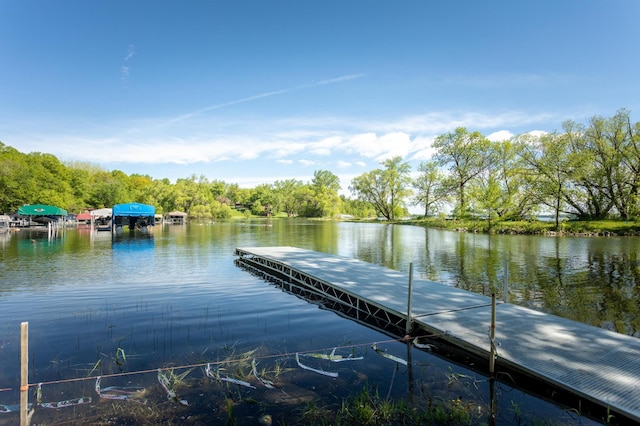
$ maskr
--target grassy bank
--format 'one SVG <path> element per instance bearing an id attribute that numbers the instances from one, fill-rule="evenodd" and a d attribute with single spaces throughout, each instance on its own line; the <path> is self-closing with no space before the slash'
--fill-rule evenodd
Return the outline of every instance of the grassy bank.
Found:
<path id="1" fill-rule="evenodd" d="M 543 221 L 504 221 L 468 220 L 437 218 L 419 218 L 409 220 L 399 221 L 395 223 L 407 224 L 463 232 L 506 234 L 585 236 L 640 236 L 640 222 L 636 221 L 608 220 L 580 221 L 570 221 L 566 220 L 561 222 L 559 229 L 556 229 L 555 223 Z"/>
<path id="2" fill-rule="evenodd" d="M 391 223 L 402 224 L 407 224 L 432 228 L 462 232 L 506 234 L 541 235 L 578 236 L 640 236 L 640 221 L 626 220 L 594 220 L 590 221 L 570 220 L 562 220 L 558 229 L 556 229 L 555 223 L 551 221 L 525 220 L 517 221 L 492 221 L 477 219 L 454 219 L 439 217 L 424 218 L 419 217 L 406 220 L 398 220 Z M 231 219 L 245 219 L 249 218 L 266 219 L 266 217 L 247 214 L 232 210 Z M 351 219 L 348 221 L 374 223 L 390 223 L 386 221 L 382 222 L 376 219 L 361 220 Z M 287 215 L 283 213 L 277 213 L 270 219 L 288 219 Z M 312 220 L 325 220 L 328 218 L 306 218 Z"/>

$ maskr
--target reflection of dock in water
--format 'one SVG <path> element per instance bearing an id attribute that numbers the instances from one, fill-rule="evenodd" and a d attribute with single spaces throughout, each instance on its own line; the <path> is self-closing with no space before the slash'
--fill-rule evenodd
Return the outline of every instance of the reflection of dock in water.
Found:
<path id="1" fill-rule="evenodd" d="M 350 258 L 291 247 L 252 247 L 235 249 L 238 265 L 268 278 L 287 291 L 389 334 L 402 337 L 409 328 L 413 335 L 436 335 L 435 343 L 466 353 L 489 366 L 491 343 L 489 336 L 492 308 L 492 298 L 430 281 L 413 278 L 412 283 L 412 303 L 410 324 L 407 328 L 409 275 Z M 497 307 L 495 337 L 497 370 L 547 389 L 549 393 L 558 391 L 572 400 L 583 400 L 615 415 L 616 422 L 625 419 L 640 421 L 640 339 L 595 327 L 512 304 L 500 303 Z"/>

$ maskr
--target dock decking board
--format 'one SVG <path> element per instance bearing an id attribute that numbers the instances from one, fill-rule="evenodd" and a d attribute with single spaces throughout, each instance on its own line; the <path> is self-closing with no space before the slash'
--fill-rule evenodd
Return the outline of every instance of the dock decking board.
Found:
<path id="1" fill-rule="evenodd" d="M 497 305 L 496 326 L 497 364 L 507 365 L 541 380 L 585 398 L 604 407 L 609 407 L 635 421 L 640 421 L 640 339 L 606 330 L 512 304 L 501 303 Z M 407 317 L 408 275 L 386 268 L 354 259 L 291 247 L 252 247 L 235 249 L 240 257 L 267 259 L 283 266 L 285 270 L 292 270 L 323 282 L 357 299 L 383 309 L 396 316 Z M 491 312 L 491 298 L 445 285 L 414 277 L 412 291 L 412 316 L 414 327 L 446 334 L 450 343 L 488 359 L 490 350 L 489 331 Z"/>

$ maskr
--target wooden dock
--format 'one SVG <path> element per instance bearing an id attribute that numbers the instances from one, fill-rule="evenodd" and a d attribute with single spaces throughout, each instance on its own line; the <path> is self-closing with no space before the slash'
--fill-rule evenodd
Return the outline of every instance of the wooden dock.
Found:
<path id="1" fill-rule="evenodd" d="M 635 422 L 640 422 L 640 339 L 606 330 L 508 303 L 497 304 L 495 340 L 497 354 L 496 365 L 498 369 L 504 368 L 566 392 Z M 238 265 L 271 277 L 291 291 L 329 307 L 339 307 L 338 312 L 384 331 L 396 330 L 395 334 L 402 336 L 407 324 L 409 275 L 354 259 L 291 247 L 253 247 L 236 249 Z M 411 328 L 416 336 L 421 333 L 436 334 L 447 343 L 488 361 L 490 354 L 490 342 L 491 298 L 431 281 L 413 278 L 412 290 Z"/>

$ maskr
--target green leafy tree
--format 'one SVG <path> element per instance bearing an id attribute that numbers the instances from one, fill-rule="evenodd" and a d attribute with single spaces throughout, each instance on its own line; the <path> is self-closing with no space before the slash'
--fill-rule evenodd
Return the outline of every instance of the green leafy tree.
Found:
<path id="1" fill-rule="evenodd" d="M 476 184 L 471 186 L 470 190 L 470 194 L 474 202 L 477 207 L 476 212 L 488 220 L 488 228 L 491 228 L 492 222 L 500 216 L 499 212 L 502 210 L 504 203 L 504 194 L 496 177 L 496 173 L 489 173 L 489 176 Z"/>
<path id="2" fill-rule="evenodd" d="M 293 179 L 289 179 L 287 180 L 274 182 L 273 191 L 278 201 L 276 204 L 279 210 L 285 211 L 288 217 L 297 216 L 302 209 L 304 202 L 299 196 L 300 188 L 304 185 L 301 181 Z"/>
<path id="3" fill-rule="evenodd" d="M 151 196 L 149 189 L 153 185 L 153 181 L 151 177 L 147 175 L 131 174 L 133 175 L 128 176 L 128 181 L 131 195 L 131 199 L 142 203 L 149 204 L 153 204 L 154 200 Z"/>
<path id="4" fill-rule="evenodd" d="M 508 140 L 497 142 L 491 144 L 494 155 L 494 161 L 486 176 L 490 179 L 495 180 L 500 190 L 500 194 L 495 201 L 495 213 L 501 219 L 514 219 L 519 220 L 531 215 L 536 208 L 533 202 L 534 198 L 528 190 L 524 163 L 520 155 L 521 151 L 521 141 L 518 137 Z M 486 188 L 494 184 L 486 179 L 483 183 Z"/>
<path id="5" fill-rule="evenodd" d="M 226 196 L 230 201 L 230 206 L 234 206 L 235 204 L 246 205 L 250 204 L 251 197 L 254 189 L 246 188 L 240 188 L 238 184 L 231 184 L 227 186 Z"/>
<path id="6" fill-rule="evenodd" d="M 104 171 L 93 174 L 89 192 L 90 192 L 88 205 L 97 208 L 111 207 L 114 205 L 131 201 L 126 186 L 122 181 L 119 174 L 114 174 L 111 172 Z"/>
<path id="7" fill-rule="evenodd" d="M 414 190 L 414 205 L 420 205 L 424 206 L 424 216 L 427 217 L 439 210 L 449 198 L 444 182 L 445 176 L 440 170 L 436 161 L 425 161 L 420 164 L 418 169 L 419 173 L 412 183 Z"/>
<path id="8" fill-rule="evenodd" d="M 572 199 L 572 176 L 580 165 L 576 158 L 570 155 L 570 149 L 569 138 L 563 134 L 554 133 L 541 136 L 536 144 L 532 143 L 523 150 L 523 159 L 527 162 L 530 182 L 537 197 L 536 201 L 551 209 L 554 215 L 555 227 L 559 230 L 559 217 L 562 212 L 574 213 L 566 209 L 567 201 Z"/>
<path id="9" fill-rule="evenodd" d="M 0 212 L 7 213 L 15 211 L 22 205 L 26 203 L 28 199 L 32 197 L 31 191 L 36 192 L 35 182 L 30 177 L 30 167 L 26 156 L 15 149 L 7 146 L 0 142 L 0 189 Z"/>
<path id="10" fill-rule="evenodd" d="M 253 214 L 270 216 L 275 212 L 279 211 L 279 203 L 278 196 L 271 184 L 262 184 L 255 187 L 250 199 Z"/>
<path id="11" fill-rule="evenodd" d="M 209 182 L 207 178 L 203 176 L 197 177 L 193 175 L 187 179 L 177 179 L 175 187 L 176 196 L 175 199 L 175 205 L 178 210 L 186 212 L 191 216 L 191 207 L 198 205 L 205 206 L 209 208 L 213 200 L 211 194 Z"/>
<path id="12" fill-rule="evenodd" d="M 252 214 L 257 216 L 266 215 L 270 215 L 270 212 L 263 206 L 259 200 L 255 200 L 252 204 L 251 208 L 251 212 Z"/>
<path id="13" fill-rule="evenodd" d="M 213 218 L 218 219 L 223 219 L 231 217 L 231 208 L 226 203 L 222 203 L 216 200 L 214 200 L 211 205 L 211 213 Z"/>
<path id="14" fill-rule="evenodd" d="M 433 145 L 436 150 L 435 160 L 439 166 L 448 168 L 449 173 L 445 186 L 456 195 L 457 204 L 455 210 L 460 216 L 465 216 L 468 212 L 468 196 L 467 192 L 469 184 L 487 170 L 491 165 L 493 158 L 490 143 L 480 132 L 469 132 L 466 128 L 459 127 L 452 133 L 448 133 L 437 137 Z"/>
<path id="15" fill-rule="evenodd" d="M 198 221 L 209 220 L 213 218 L 211 207 L 208 205 L 199 204 L 190 206 L 190 209 L 188 214 L 189 218 Z"/>
<path id="16" fill-rule="evenodd" d="M 343 195 L 340 195 L 342 208 L 343 213 L 345 214 L 354 216 L 356 218 L 370 218 L 375 217 L 376 211 L 373 205 L 369 202 L 357 199 L 350 199 Z"/>
<path id="17" fill-rule="evenodd" d="M 220 180 L 214 180 L 209 183 L 212 199 L 216 200 L 220 198 L 226 198 L 227 186 L 225 182 Z"/>
<path id="18" fill-rule="evenodd" d="M 159 179 L 153 180 L 151 184 L 143 189 L 141 196 L 141 200 L 145 200 L 145 203 L 155 206 L 157 213 L 164 213 L 178 210 L 176 209 L 176 196 L 175 189 L 168 179 Z"/>
<path id="19" fill-rule="evenodd" d="M 311 217 L 323 217 L 332 216 L 339 213 L 341 208 L 341 200 L 339 194 L 340 188 L 340 182 L 338 177 L 330 171 L 324 170 L 316 170 L 310 185 L 311 195 L 307 204 L 305 215 Z"/>
<path id="20" fill-rule="evenodd" d="M 412 192 L 407 188 L 410 184 L 410 166 L 407 162 L 402 162 L 402 158 L 398 156 L 391 159 L 386 160 L 381 163 L 385 167 L 382 169 L 377 169 L 363 174 L 353 179 L 349 188 L 352 193 L 359 199 L 371 203 L 378 214 L 389 220 L 394 220 L 406 210 L 405 205 L 405 200 Z"/>
<path id="21" fill-rule="evenodd" d="M 595 218 L 604 218 L 612 208 L 625 220 L 640 215 L 640 123 L 632 124 L 627 110 L 620 110 L 613 118 L 606 118 L 597 116 L 590 119 L 588 127 L 576 126 L 571 122 L 565 123 L 565 132 L 573 136 L 575 155 L 583 155 L 581 173 L 576 183 L 582 187 L 588 196 L 586 204 L 588 216 Z M 571 133 L 573 127 L 578 127 Z"/>
<path id="22" fill-rule="evenodd" d="M 71 177 L 68 169 L 53 155 L 36 152 L 27 155 L 27 160 L 29 164 L 31 178 L 34 182 L 30 187 L 35 189 L 27 203 L 31 204 L 37 204 L 37 203 L 68 207 L 73 204 L 74 198 L 70 183 Z"/>

